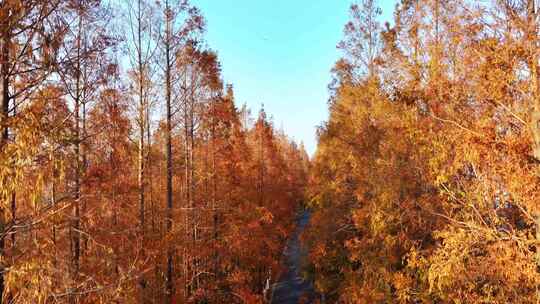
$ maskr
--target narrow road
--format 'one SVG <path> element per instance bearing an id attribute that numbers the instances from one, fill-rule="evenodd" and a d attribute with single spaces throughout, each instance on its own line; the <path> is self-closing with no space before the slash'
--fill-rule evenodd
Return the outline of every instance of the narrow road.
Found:
<path id="1" fill-rule="evenodd" d="M 300 303 L 305 304 L 312 303 L 315 298 L 315 293 L 311 282 L 303 280 L 301 272 L 302 260 L 306 256 L 306 252 L 302 247 L 299 237 L 302 232 L 309 221 L 310 215 L 308 211 L 304 211 L 298 216 L 296 230 L 288 241 L 284 254 L 287 270 L 280 278 L 278 282 L 272 286 L 272 304 L 296 304 Z"/>

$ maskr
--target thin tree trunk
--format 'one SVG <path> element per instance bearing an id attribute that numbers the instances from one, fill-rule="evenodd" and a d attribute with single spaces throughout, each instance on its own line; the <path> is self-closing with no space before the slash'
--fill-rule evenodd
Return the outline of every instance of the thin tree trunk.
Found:
<path id="1" fill-rule="evenodd" d="M 81 120 L 80 114 L 81 98 L 81 92 L 80 88 L 81 76 L 81 48 L 82 22 L 82 13 L 79 11 L 78 31 L 76 44 L 77 50 L 77 54 L 76 77 L 74 117 L 75 117 L 75 170 L 75 194 L 73 208 L 72 222 L 71 229 L 72 263 L 71 267 L 73 281 L 77 282 L 80 266 L 80 214 L 81 192 Z M 75 295 L 70 295 L 70 303 L 75 303 L 77 299 Z"/>
<path id="2" fill-rule="evenodd" d="M 139 132 L 138 155 L 138 177 L 139 199 L 139 229 L 141 246 L 140 250 L 143 257 L 145 256 L 145 185 L 144 183 L 145 167 L 144 151 L 145 147 L 145 128 L 146 108 L 144 92 L 144 64 L 142 56 L 142 5 L 141 0 L 138 1 L 137 20 L 137 43 L 138 47 L 137 54 L 138 78 L 139 117 Z M 145 296 L 146 282 L 144 274 L 140 274 L 139 284 L 141 291 L 140 297 L 141 299 L 140 303 L 145 303 Z"/>
<path id="3" fill-rule="evenodd" d="M 81 102 L 82 106 L 81 135 L 80 144 L 81 164 L 81 168 L 79 173 L 80 181 L 79 189 L 80 193 L 80 198 L 81 214 L 80 223 L 81 229 L 85 230 L 85 224 L 84 217 L 86 213 L 87 209 L 87 203 L 84 194 L 85 189 L 84 186 L 84 179 L 86 175 L 87 167 L 87 150 L 84 144 L 87 138 L 87 134 L 86 103 L 84 90 L 83 89 Z M 87 235 L 80 235 L 82 242 L 81 253 L 81 257 L 84 257 L 84 253 L 88 248 L 88 242 L 89 240 Z M 86 83 L 82 86 L 85 87 Z M 86 54 L 86 49 L 84 51 Z"/>
<path id="4" fill-rule="evenodd" d="M 192 209 L 193 233 L 192 239 L 193 245 L 193 249 L 196 250 L 198 237 L 198 212 L 196 204 L 195 195 L 196 191 L 195 170 L 195 119 L 194 115 L 195 107 L 195 102 L 192 94 L 191 104 L 190 111 L 190 141 L 191 145 L 190 150 L 190 193 L 190 204 Z M 193 252 L 193 290 L 197 290 L 199 286 L 199 279 L 198 272 L 199 260 L 197 256 Z"/>
<path id="5" fill-rule="evenodd" d="M 17 207 L 16 200 L 16 194 L 15 190 L 14 190 L 11 196 L 11 220 L 13 227 L 15 227 L 16 219 L 16 211 Z M 16 228 L 13 228 L 11 232 L 11 236 L 12 248 L 14 248 L 16 244 Z M 13 110 L 13 116 L 17 116 L 17 106 L 14 98 L 12 98 Z M 12 134 L 13 140 L 15 140 L 15 136 L 16 135 Z"/>
<path id="6" fill-rule="evenodd" d="M 186 240 L 190 240 L 191 236 L 190 220 L 191 208 L 190 194 L 189 155 L 189 133 L 188 108 L 188 101 L 186 101 L 184 107 L 184 181 L 185 211 L 185 230 Z M 185 295 L 187 299 L 191 294 L 191 290 L 190 277 L 191 271 L 190 252 L 189 248 L 186 248 L 184 257 L 185 269 Z"/>
<path id="7" fill-rule="evenodd" d="M 147 106 L 146 117 L 147 122 L 146 127 L 146 137 L 147 139 L 146 143 L 147 147 L 146 160 L 146 168 L 148 179 L 147 183 L 148 191 L 148 200 L 150 203 L 151 215 L 150 213 L 151 218 L 151 222 L 152 232 L 155 232 L 155 219 L 154 215 L 155 211 L 154 195 L 153 190 L 153 182 L 152 161 L 151 156 L 152 158 L 152 146 L 150 118 L 150 110 Z"/>
<path id="8" fill-rule="evenodd" d="M 171 134 L 172 130 L 171 97 L 171 60 L 170 56 L 171 38 L 171 14 L 168 1 L 166 1 L 165 15 L 166 21 L 166 39 L 165 43 L 166 69 L 165 73 L 166 79 L 166 121 L 166 145 L 167 177 L 166 193 L 167 209 L 167 234 L 172 233 L 173 219 L 172 181 L 172 143 Z M 173 272 L 173 249 L 171 244 L 169 242 L 167 253 L 167 283 L 166 287 L 167 303 L 173 304 L 174 289 Z"/>
<path id="9" fill-rule="evenodd" d="M 193 220 L 192 213 L 193 208 L 191 198 L 191 177 L 190 173 L 191 161 L 190 152 L 191 148 L 190 141 L 190 124 L 189 115 L 191 99 L 188 96 L 184 102 L 184 176 L 184 192 L 186 209 L 185 210 L 185 226 L 186 244 L 189 244 L 188 240 L 192 239 L 193 235 L 191 224 Z M 191 254 L 195 247 L 188 245 L 185 251 L 184 259 L 185 267 L 185 298 L 190 298 L 193 287 L 191 283 L 193 266 Z M 184 79 L 184 87 L 187 81 Z"/>

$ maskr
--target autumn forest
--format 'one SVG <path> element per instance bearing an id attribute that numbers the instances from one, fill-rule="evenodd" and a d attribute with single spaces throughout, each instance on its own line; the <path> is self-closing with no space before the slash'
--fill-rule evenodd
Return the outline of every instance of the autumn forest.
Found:
<path id="1" fill-rule="evenodd" d="M 270 112 L 249 108 L 235 97 L 235 86 L 224 81 L 219 54 L 206 40 L 208 24 L 196 0 L 0 0 L 0 303 L 201 303 L 540 303 L 540 3 L 535 0 L 399 0 L 393 9 L 391 22 L 382 21 L 382 0 L 357 0 L 352 3 L 341 41 L 336 44 L 342 57 L 328 70 L 332 80 L 329 84 L 328 118 L 316 128 L 318 147 L 313 155 L 275 123 Z"/>

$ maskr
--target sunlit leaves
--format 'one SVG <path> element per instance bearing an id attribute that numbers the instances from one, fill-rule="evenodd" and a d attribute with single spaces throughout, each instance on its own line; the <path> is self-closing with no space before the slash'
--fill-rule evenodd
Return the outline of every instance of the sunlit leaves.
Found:
<path id="1" fill-rule="evenodd" d="M 512 14 L 512 9 L 496 11 L 503 4 L 492 2 L 493 7 L 470 6 L 468 1 L 449 3 L 441 1 L 409 1 L 396 6 L 396 27 L 388 27 L 383 34 L 385 44 L 375 77 L 362 77 L 355 82 L 349 80 L 349 68 L 340 61 L 335 65 L 335 78 L 329 119 L 319 131 L 319 145 L 311 174 L 309 192 L 314 202 L 315 212 L 311 226 L 305 237 L 311 248 L 311 259 L 316 286 L 334 302 L 361 303 L 367 299 L 373 303 L 510 303 L 533 303 L 538 296 L 535 291 L 538 280 L 535 258 L 537 245 L 535 219 L 538 213 L 538 194 L 537 163 L 531 156 L 531 136 L 527 126 L 533 101 L 534 83 L 520 43 L 525 11 L 521 5 L 520 13 L 509 19 L 501 18 L 500 14 Z M 349 30 L 360 36 L 362 31 L 348 25 Z M 488 24 L 478 24 L 479 19 L 488 20 Z"/>

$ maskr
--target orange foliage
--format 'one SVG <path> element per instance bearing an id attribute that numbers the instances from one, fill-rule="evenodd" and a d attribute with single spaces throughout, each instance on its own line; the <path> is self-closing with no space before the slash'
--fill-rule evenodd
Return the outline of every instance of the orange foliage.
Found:
<path id="1" fill-rule="evenodd" d="M 348 24 L 345 58 L 336 64 L 333 96 L 330 105 L 330 119 L 319 129 L 319 145 L 310 176 L 309 190 L 314 213 L 311 225 L 304 238 L 310 246 L 311 273 L 317 288 L 331 302 L 358 303 L 537 303 L 539 278 L 537 253 L 538 241 L 538 161 L 535 155 L 534 113 L 539 96 L 530 72 L 539 62 L 529 60 L 531 49 L 523 49 L 532 38 L 536 46 L 538 37 L 527 28 L 527 22 L 537 22 L 537 10 L 531 10 L 532 1 L 495 1 L 484 7 L 465 1 L 404 1 L 395 9 L 396 26 L 373 27 L 384 47 L 377 55 L 376 66 L 364 58 L 371 58 L 366 41 Z M 358 13 L 359 6 L 369 10 L 369 5 L 353 6 L 353 24 L 362 24 L 369 12 Z"/>

